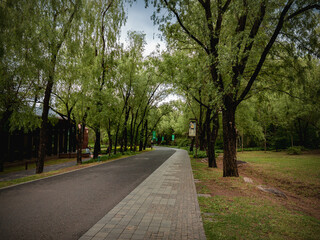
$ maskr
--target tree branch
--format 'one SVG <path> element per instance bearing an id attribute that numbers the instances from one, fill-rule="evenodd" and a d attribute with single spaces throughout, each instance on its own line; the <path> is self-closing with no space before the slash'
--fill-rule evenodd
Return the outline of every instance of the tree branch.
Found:
<path id="1" fill-rule="evenodd" d="M 207 47 L 197 38 L 185 27 L 181 20 L 179 15 L 169 4 L 167 0 L 164 0 L 165 3 L 167 7 L 175 16 L 178 22 L 187 35 L 200 45 L 206 52 L 208 55 L 209 53 L 209 51 Z"/>
<path id="2" fill-rule="evenodd" d="M 68 118 L 67 115 L 64 114 L 54 109 L 53 107 L 49 106 L 49 107 L 52 111 L 56 113 L 60 116 L 65 120 Z"/>
<path id="3" fill-rule="evenodd" d="M 266 5 L 265 0 L 260 3 L 260 11 L 256 18 L 249 34 L 249 43 L 247 42 L 243 51 L 244 56 L 241 58 L 240 62 L 236 64 L 235 68 L 233 69 L 234 73 L 233 85 L 236 89 L 235 100 L 237 97 L 239 88 L 236 87 L 237 86 L 239 83 L 238 76 L 243 74 L 246 67 L 249 56 L 249 53 L 253 47 L 254 39 L 258 32 L 261 24 L 264 18 L 265 14 Z M 244 28 L 240 28 L 238 29 L 243 31 L 245 26 L 239 26 Z"/>
<path id="4" fill-rule="evenodd" d="M 293 0 L 289 0 L 283 9 L 280 15 L 280 17 L 277 25 L 273 33 L 273 34 L 268 43 L 264 49 L 262 53 L 259 61 L 252 76 L 251 77 L 246 87 L 239 98 L 236 102 L 236 106 L 237 105 L 243 100 L 250 90 L 260 71 L 265 61 L 267 56 L 282 28 L 284 23 L 285 17 L 290 8 L 293 3 Z"/>
<path id="5" fill-rule="evenodd" d="M 56 46 L 54 55 L 56 55 L 61 47 L 62 44 L 67 34 L 68 33 L 71 26 L 71 24 L 78 9 L 78 7 L 79 1 L 75 1 L 77 2 L 74 5 L 74 9 L 70 16 L 68 21 L 63 27 L 62 36 Z"/>
<path id="6" fill-rule="evenodd" d="M 289 20 L 300 14 L 304 13 L 304 12 L 309 10 L 314 9 L 320 10 L 320 4 L 312 4 L 310 5 L 309 5 L 305 7 L 298 10 L 292 14 L 287 17 L 286 20 Z"/>

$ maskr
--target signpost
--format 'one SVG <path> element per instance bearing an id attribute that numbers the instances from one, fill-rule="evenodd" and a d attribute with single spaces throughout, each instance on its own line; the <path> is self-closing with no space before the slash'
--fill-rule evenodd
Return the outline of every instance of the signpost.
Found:
<path id="1" fill-rule="evenodd" d="M 196 137 L 196 120 L 192 119 L 190 119 L 189 126 L 189 137 Z"/>
<path id="2" fill-rule="evenodd" d="M 197 157 L 197 138 L 196 140 L 197 134 L 196 135 L 197 130 L 196 132 L 197 128 L 197 120 L 195 119 L 190 119 L 189 126 L 189 137 L 195 138 L 196 146 L 196 152 L 195 156 Z"/>

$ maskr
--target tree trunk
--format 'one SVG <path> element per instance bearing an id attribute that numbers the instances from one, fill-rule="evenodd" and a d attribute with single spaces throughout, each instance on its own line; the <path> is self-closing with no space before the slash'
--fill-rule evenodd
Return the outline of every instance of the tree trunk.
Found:
<path id="1" fill-rule="evenodd" d="M 126 111 L 125 116 L 124 128 L 123 135 L 123 139 L 124 151 L 127 151 L 128 139 L 126 138 L 128 138 L 127 134 L 128 136 L 127 126 L 128 118 L 129 120 L 130 106 L 129 109 Z"/>
<path id="2" fill-rule="evenodd" d="M 76 132 L 77 154 L 77 165 L 83 164 L 82 163 L 82 148 L 84 139 L 85 127 L 86 126 L 85 122 L 87 117 L 87 113 L 85 113 L 83 117 L 82 122 L 80 125 L 80 130 L 77 125 L 75 130 Z"/>
<path id="3" fill-rule="evenodd" d="M 56 56 L 53 56 L 52 61 L 51 59 L 52 66 L 46 88 L 45 93 L 43 105 L 42 117 L 42 121 L 40 131 L 39 148 L 38 157 L 36 163 L 36 174 L 39 174 L 43 172 L 45 158 L 46 156 L 47 135 L 48 124 L 48 120 L 49 104 L 53 85 L 54 81 L 54 72 L 56 60 Z"/>
<path id="4" fill-rule="evenodd" d="M 123 137 L 124 133 L 122 131 L 122 139 L 121 137 L 119 143 L 120 141 L 120 152 L 123 153 L 123 142 L 124 144 Z"/>
<path id="5" fill-rule="evenodd" d="M 136 129 L 135 137 L 134 140 L 135 138 L 134 143 L 134 151 L 138 150 L 137 149 L 138 141 L 139 129 L 141 125 L 142 124 L 138 124 L 137 128 Z"/>
<path id="6" fill-rule="evenodd" d="M 77 134 L 76 138 L 77 140 L 77 165 L 81 165 L 82 163 L 82 148 L 84 136 L 85 126 L 86 125 L 82 123 L 80 126 L 80 127 L 81 128 L 76 130 Z"/>
<path id="7" fill-rule="evenodd" d="M 148 138 L 148 122 L 146 119 L 145 126 L 145 134 L 144 141 L 143 150 L 146 150 Z"/>
<path id="8" fill-rule="evenodd" d="M 118 137 L 120 125 L 119 122 L 117 128 L 116 132 L 115 141 L 114 154 L 118 153 L 117 152 Z"/>
<path id="9" fill-rule="evenodd" d="M 68 151 L 69 153 L 73 152 L 73 123 L 72 125 L 71 120 L 69 120 L 69 125 L 68 123 L 69 129 L 68 127 L 69 134 L 68 138 L 69 138 L 68 144 L 69 143 L 68 147 L 69 151 Z"/>
<path id="10" fill-rule="evenodd" d="M 144 133 L 144 129 L 143 126 L 140 132 L 139 148 L 139 151 L 142 151 L 143 149 L 143 139 Z"/>
<path id="11" fill-rule="evenodd" d="M 199 146 L 201 151 L 205 151 L 206 149 L 206 123 L 205 121 L 202 125 L 200 122 L 198 130 L 199 129 L 200 130 L 199 133 Z"/>
<path id="12" fill-rule="evenodd" d="M 101 146 L 100 141 L 101 139 L 100 128 L 96 128 L 98 129 L 95 129 L 96 139 L 95 138 L 94 152 L 93 157 L 94 159 L 98 158 L 98 156 L 101 151 Z"/>
<path id="13" fill-rule="evenodd" d="M 225 102 L 224 100 L 225 109 L 222 110 L 223 124 L 223 145 L 224 149 L 223 162 L 223 177 L 237 177 L 239 176 L 238 172 L 236 156 L 236 140 L 237 136 L 235 124 L 235 116 L 236 108 L 231 100 L 226 97 Z"/>
<path id="14" fill-rule="evenodd" d="M 203 108 L 201 104 L 200 105 L 199 121 L 198 124 L 198 140 L 200 144 L 199 145 L 201 151 L 207 150 L 206 149 L 206 122 L 207 121 L 203 122 Z M 201 93 L 200 91 L 199 94 Z"/>
<path id="15" fill-rule="evenodd" d="M 208 163 L 208 167 L 211 168 L 217 168 L 217 165 L 215 155 L 215 144 L 218 132 L 219 125 L 218 114 L 215 114 L 213 117 L 213 122 L 212 131 L 210 126 L 211 122 L 211 114 L 212 110 L 210 109 L 208 109 L 206 115 L 206 123 L 207 143 L 207 147 Z"/>
<path id="16" fill-rule="evenodd" d="M 130 129 L 130 151 L 133 151 L 133 147 L 134 131 L 133 123 L 134 121 L 134 114 L 132 110 L 131 120 Z"/>
<path id="17" fill-rule="evenodd" d="M 108 151 L 109 155 L 109 157 L 112 151 L 112 142 L 111 127 L 111 121 L 109 117 L 108 123 L 109 121 L 108 129 L 107 127 L 107 132 L 109 140 L 109 153 Z"/>
<path id="18" fill-rule="evenodd" d="M 194 145 L 195 141 L 195 137 L 192 137 L 192 139 L 190 147 L 189 152 L 193 152 Z"/>

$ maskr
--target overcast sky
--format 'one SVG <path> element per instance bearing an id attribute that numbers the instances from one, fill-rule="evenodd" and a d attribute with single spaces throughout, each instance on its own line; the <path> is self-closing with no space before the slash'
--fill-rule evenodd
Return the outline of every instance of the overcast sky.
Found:
<path id="1" fill-rule="evenodd" d="M 156 49 L 156 44 L 160 44 L 162 51 L 165 47 L 165 43 L 161 41 L 158 36 L 160 33 L 158 30 L 158 26 L 154 26 L 151 17 L 153 13 L 153 7 L 149 5 L 149 7 L 145 9 L 145 4 L 143 0 L 139 0 L 134 2 L 131 8 L 128 4 L 125 8 L 128 17 L 127 20 L 126 25 L 122 27 L 121 32 L 121 36 L 120 41 L 126 45 L 127 31 L 131 30 L 132 31 L 143 31 L 146 35 L 146 42 L 147 44 L 145 48 L 144 56 L 150 55 L 149 54 Z"/>
<path id="2" fill-rule="evenodd" d="M 149 6 L 148 8 L 145 8 L 144 0 L 138 0 L 130 7 L 128 4 L 125 9 L 128 17 L 127 20 L 126 25 L 122 27 L 120 41 L 127 47 L 126 41 L 127 31 L 141 31 L 146 34 L 145 38 L 147 44 L 143 55 L 146 56 L 156 49 L 156 45 L 160 43 L 160 49 L 163 50 L 165 49 L 165 42 L 160 40 L 159 36 L 160 32 L 158 29 L 158 26 L 154 26 L 151 17 L 154 10 L 153 6 Z M 182 98 L 175 94 L 169 94 L 160 104 L 174 100 L 180 99 Z"/>

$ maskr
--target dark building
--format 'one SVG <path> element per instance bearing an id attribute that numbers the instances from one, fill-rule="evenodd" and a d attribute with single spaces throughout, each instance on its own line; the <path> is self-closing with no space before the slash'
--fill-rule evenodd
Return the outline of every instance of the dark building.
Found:
<path id="1" fill-rule="evenodd" d="M 39 141 L 40 130 L 39 128 L 32 131 L 26 133 L 22 130 L 18 130 L 11 132 L 0 132 L 0 138 L 4 140 L 3 144 L 0 144 L 0 148 L 3 159 L 5 163 L 25 160 L 30 159 L 36 159 L 38 155 Z M 46 152 L 48 157 L 58 157 L 63 155 L 65 157 L 67 153 L 74 153 L 76 150 L 76 125 L 58 116 L 51 113 L 51 117 L 53 116 L 57 121 L 53 124 L 49 122 L 48 132 L 47 147 Z M 88 128 L 85 131 L 85 140 L 82 148 L 87 148 L 88 144 Z"/>

